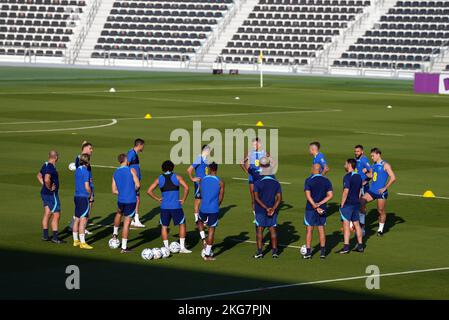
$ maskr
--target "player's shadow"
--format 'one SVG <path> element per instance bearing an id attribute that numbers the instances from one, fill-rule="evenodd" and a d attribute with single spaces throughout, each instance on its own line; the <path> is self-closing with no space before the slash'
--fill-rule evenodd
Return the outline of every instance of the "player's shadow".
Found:
<path id="1" fill-rule="evenodd" d="M 378 226 L 378 213 L 376 209 L 372 209 L 367 213 L 366 217 L 365 234 L 366 240 L 373 236 L 377 234 Z M 398 216 L 393 212 L 387 212 L 386 220 L 384 228 L 384 234 L 386 234 L 393 228 L 398 224 L 404 223 L 406 222 L 403 218 Z"/>
<path id="2" fill-rule="evenodd" d="M 241 232 L 241 233 L 237 235 L 226 236 L 221 243 L 214 245 L 214 249 L 218 249 L 218 251 L 214 252 L 214 256 L 218 256 L 229 250 L 230 250 L 237 245 L 246 241 L 249 240 L 248 233 L 249 232 Z"/>
<path id="3" fill-rule="evenodd" d="M 130 243 L 129 247 L 130 249 L 134 249 L 146 243 L 149 243 L 154 240 L 160 238 L 161 233 L 160 232 L 160 226 L 157 226 L 157 227 L 149 229 L 150 228 L 144 229 L 140 229 L 141 231 L 138 236 L 132 239 L 128 240 L 128 243 Z"/>
<path id="4" fill-rule="evenodd" d="M 160 213 L 160 207 L 158 206 L 151 209 L 151 210 L 140 217 L 140 221 L 145 224 L 145 222 L 146 222 L 150 221 Z"/>
<path id="5" fill-rule="evenodd" d="M 287 246 L 299 241 L 300 237 L 292 222 L 288 221 L 285 222 L 277 226 L 278 249 L 278 254 L 282 254 L 282 252 L 286 249 L 292 249 Z M 270 234 L 269 233 L 264 237 L 269 239 L 270 238 Z M 272 248 L 270 246 L 268 249 Z"/>
<path id="6" fill-rule="evenodd" d="M 277 210 L 281 211 L 288 210 L 294 208 L 292 205 L 283 201 L 282 200 L 279 206 L 279 209 Z"/>
<path id="7" fill-rule="evenodd" d="M 338 212 L 339 212 L 340 205 L 338 203 L 334 202 L 330 202 L 327 204 L 327 208 L 326 217 L 329 217 Z"/>
<path id="8" fill-rule="evenodd" d="M 105 238 L 112 236 L 112 230 L 113 232 L 112 226 L 110 226 L 113 222 L 114 217 L 116 213 L 117 212 L 113 212 L 103 219 L 94 225 L 93 229 L 92 226 L 88 228 L 88 230 L 94 233 L 87 239 L 88 242 L 92 244 Z"/>
<path id="9" fill-rule="evenodd" d="M 343 237 L 342 232 L 340 230 L 330 233 L 332 234 L 327 234 L 327 231 L 326 234 L 326 252 L 325 250 L 326 255 L 328 255 L 333 252 L 336 247 L 337 247 L 339 243 L 343 241 Z M 320 246 L 319 242 L 318 242 L 313 249 L 313 253 L 320 252 Z M 318 240 L 318 230 L 316 228 L 314 231 L 314 236 L 316 236 Z"/>
<path id="10" fill-rule="evenodd" d="M 219 213 L 218 218 L 219 220 L 224 217 L 225 214 L 231 209 L 237 207 L 237 205 L 233 204 L 231 205 L 230 205 L 223 207 L 219 209 Z"/>

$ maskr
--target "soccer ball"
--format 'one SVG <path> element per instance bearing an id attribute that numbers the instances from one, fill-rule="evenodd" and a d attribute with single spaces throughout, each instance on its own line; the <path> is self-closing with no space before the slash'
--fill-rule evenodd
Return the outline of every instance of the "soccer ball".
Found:
<path id="1" fill-rule="evenodd" d="M 307 252 L 307 250 L 306 245 L 302 245 L 300 249 L 300 254 L 304 256 Z"/>
<path id="2" fill-rule="evenodd" d="M 73 162 L 69 164 L 68 169 L 71 171 L 75 171 L 76 169 L 76 167 L 75 162 L 74 164 Z"/>
<path id="3" fill-rule="evenodd" d="M 153 254 L 152 249 L 147 248 L 145 249 L 141 252 L 141 257 L 145 260 L 151 260 L 153 258 Z"/>
<path id="4" fill-rule="evenodd" d="M 170 251 L 169 249 L 165 247 L 161 247 L 160 250 L 162 254 L 162 258 L 166 258 L 170 256 Z"/>
<path id="5" fill-rule="evenodd" d="M 201 257 L 204 258 L 206 255 L 205 249 L 202 249 L 201 253 Z M 210 256 L 214 256 L 213 251 L 211 251 L 210 254 Z"/>
<path id="6" fill-rule="evenodd" d="M 162 251 L 158 248 L 154 248 L 153 250 L 152 248 L 153 258 L 154 259 L 160 259 L 162 256 Z"/>
<path id="7" fill-rule="evenodd" d="M 120 240 L 116 238 L 111 238 L 109 241 L 109 247 L 112 249 L 117 249 L 120 245 Z"/>
<path id="8" fill-rule="evenodd" d="M 177 242 L 172 242 L 171 244 L 170 242 L 169 249 L 171 253 L 179 253 L 180 251 L 180 244 Z"/>

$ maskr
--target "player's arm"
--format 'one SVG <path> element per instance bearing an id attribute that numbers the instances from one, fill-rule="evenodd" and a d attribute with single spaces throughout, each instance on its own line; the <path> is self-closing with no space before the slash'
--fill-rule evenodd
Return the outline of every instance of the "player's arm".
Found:
<path id="1" fill-rule="evenodd" d="M 220 185 L 219 200 L 219 205 L 221 205 L 222 201 L 223 201 L 225 188 L 224 186 L 224 182 L 220 180 Z"/>
<path id="2" fill-rule="evenodd" d="M 246 153 L 244 158 L 241 162 L 240 166 L 245 173 L 248 174 L 248 166 L 249 168 L 248 161 L 248 153 Z"/>
<path id="3" fill-rule="evenodd" d="M 310 190 L 305 190 L 305 195 L 306 199 L 311 205 L 315 210 L 318 206 L 314 201 L 311 195 L 311 194 Z"/>
<path id="4" fill-rule="evenodd" d="M 189 178 L 192 182 L 199 182 L 200 180 L 200 178 L 196 177 L 193 176 L 194 169 L 193 165 L 190 165 L 187 169 L 187 171 Z"/>
<path id="5" fill-rule="evenodd" d="M 159 181 L 160 180 L 156 179 L 155 180 L 149 187 L 147 191 L 147 193 L 150 197 L 159 202 L 163 201 L 162 200 L 162 198 L 160 198 L 155 194 L 154 193 L 155 188 L 158 186 Z"/>
<path id="6" fill-rule="evenodd" d="M 177 178 L 179 183 L 183 188 L 183 194 L 182 198 L 179 200 L 181 204 L 182 206 L 187 198 L 189 192 L 189 188 L 187 184 L 183 178 L 181 176 L 177 175 L 176 176 Z"/>
<path id="7" fill-rule="evenodd" d="M 367 177 L 367 178 L 372 179 L 373 175 L 373 171 L 372 168 L 368 162 L 367 163 L 366 161 L 365 166 L 362 170 L 363 172 Z"/>
<path id="8" fill-rule="evenodd" d="M 133 177 L 133 180 L 135 185 L 135 189 L 138 190 L 140 189 L 140 182 L 139 180 L 135 169 L 131 169 L 130 171 Z"/>
<path id="9" fill-rule="evenodd" d="M 383 191 L 381 193 L 385 192 L 394 182 L 395 184 L 396 178 L 396 177 L 390 165 L 391 164 L 386 163 L 384 166 L 384 169 L 387 173 L 389 177 L 388 181 L 385 187 L 379 190 L 379 191 Z"/>
<path id="10" fill-rule="evenodd" d="M 332 199 L 333 197 L 333 192 L 334 191 L 330 190 L 326 193 L 326 197 L 316 205 L 320 206 L 326 203 Z"/>
<path id="11" fill-rule="evenodd" d="M 113 194 L 118 195 L 118 189 L 114 178 L 112 178 L 112 192 Z"/>
<path id="12" fill-rule="evenodd" d="M 91 198 L 92 194 L 92 192 L 89 181 L 88 181 L 84 183 L 85 190 L 89 193 L 89 198 Z"/>
<path id="13" fill-rule="evenodd" d="M 344 207 L 345 203 L 346 202 L 349 191 L 349 188 L 344 188 L 343 190 L 341 202 L 341 207 Z"/>
<path id="14" fill-rule="evenodd" d="M 263 208 L 264 208 L 267 212 L 269 208 L 262 202 L 259 196 L 259 194 L 256 190 L 254 193 L 255 201 Z"/>
<path id="15" fill-rule="evenodd" d="M 41 185 L 45 184 L 44 183 L 44 182 L 41 172 L 38 172 L 37 177 L 38 180 Z"/>
<path id="16" fill-rule="evenodd" d="M 51 175 L 49 174 L 45 174 L 44 178 L 44 182 L 45 186 L 48 190 L 53 191 L 55 190 L 55 186 L 53 185 L 52 184 L 51 179 Z"/>
<path id="17" fill-rule="evenodd" d="M 328 163 L 325 163 L 322 171 L 322 175 L 326 175 L 330 170 L 328 165 L 326 164 Z"/>
<path id="18" fill-rule="evenodd" d="M 282 200 L 282 193 L 280 192 L 276 194 L 275 198 L 275 202 L 269 213 L 269 214 L 271 217 L 280 205 Z"/>

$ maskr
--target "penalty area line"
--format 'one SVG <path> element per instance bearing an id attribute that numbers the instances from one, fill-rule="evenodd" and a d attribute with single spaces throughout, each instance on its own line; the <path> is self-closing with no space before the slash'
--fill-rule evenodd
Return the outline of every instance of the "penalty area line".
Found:
<path id="1" fill-rule="evenodd" d="M 368 278 L 373 277 L 373 275 L 364 275 L 360 276 L 356 276 L 341 278 L 330 279 L 296 283 L 255 288 L 243 290 L 238 290 L 218 293 L 196 296 L 177 299 L 175 300 L 187 300 L 202 299 L 218 297 L 240 294 L 250 293 L 255 292 L 261 292 L 271 290 L 312 285 L 340 282 L 365 279 Z M 389 273 L 379 274 L 378 277 L 390 277 L 404 275 L 433 272 L 444 271 L 448 271 L 449 267 L 442 267 L 440 268 L 423 269 L 417 270 L 413 270 L 398 272 L 393 272 Z"/>

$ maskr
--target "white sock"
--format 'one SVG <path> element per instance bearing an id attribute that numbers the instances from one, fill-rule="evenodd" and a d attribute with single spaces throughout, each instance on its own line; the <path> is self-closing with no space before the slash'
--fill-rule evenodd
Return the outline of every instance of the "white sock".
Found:
<path id="1" fill-rule="evenodd" d="M 199 217 L 199 213 L 194 213 L 195 219 L 195 223 L 198 221 Z"/>
<path id="2" fill-rule="evenodd" d="M 121 245 L 122 249 L 127 249 L 127 240 L 129 239 L 123 239 L 122 237 L 122 247 Z"/>
<path id="3" fill-rule="evenodd" d="M 118 233 L 119 227 L 115 227 L 114 225 L 113 230 L 113 235 L 116 235 L 117 237 Z"/>
<path id="4" fill-rule="evenodd" d="M 85 234 L 81 234 L 80 232 L 79 236 L 81 243 L 86 243 L 85 238 Z"/>
<path id="5" fill-rule="evenodd" d="M 73 232 L 73 239 L 74 241 L 78 241 L 79 240 L 78 236 L 78 232 Z"/>
<path id="6" fill-rule="evenodd" d="M 365 225 L 365 215 L 366 217 L 365 213 L 359 213 L 359 216 L 360 224 Z"/>
<path id="7" fill-rule="evenodd" d="M 185 247 L 185 238 L 180 238 L 180 243 L 181 249 L 184 249 Z"/>
<path id="8" fill-rule="evenodd" d="M 170 247 L 169 246 L 169 240 L 163 240 L 163 243 L 166 248 Z"/>
<path id="9" fill-rule="evenodd" d="M 384 227 L 385 223 L 379 223 L 379 227 L 378 231 L 383 232 Z"/>
<path id="10" fill-rule="evenodd" d="M 135 222 L 139 222 L 140 220 L 139 219 L 139 215 L 140 214 L 136 213 L 134 219 Z"/>
<path id="11" fill-rule="evenodd" d="M 205 231 L 200 231 L 199 233 L 202 240 L 206 239 L 205 238 Z"/>
<path id="12" fill-rule="evenodd" d="M 211 253 L 211 251 L 212 245 L 207 245 L 205 249 L 205 253 L 206 255 L 210 255 Z"/>

